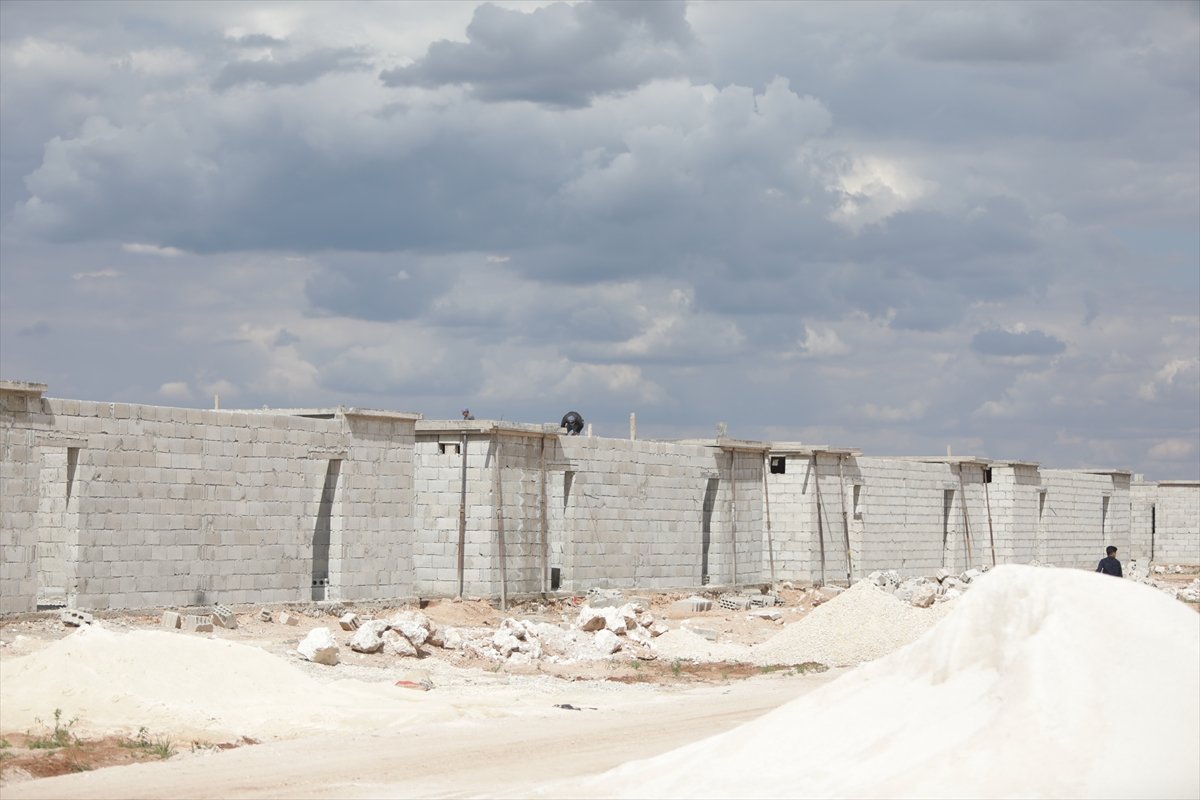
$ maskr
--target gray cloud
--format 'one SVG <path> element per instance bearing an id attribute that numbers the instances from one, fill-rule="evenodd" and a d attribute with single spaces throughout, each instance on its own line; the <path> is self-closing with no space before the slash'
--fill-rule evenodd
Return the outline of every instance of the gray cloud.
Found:
<path id="1" fill-rule="evenodd" d="M 602 3 L 520 12 L 446 5 L 338 5 L 302 4 L 289 11 L 251 4 L 83 4 L 70 8 L 0 3 L 0 221 L 0 359 L 6 375 L 48 381 L 54 395 L 157 402 L 164 383 L 248 406 L 342 404 L 551 421 L 575 405 L 604 434 L 621 434 L 633 409 L 646 436 L 708 435 L 722 418 L 734 434 L 854 445 L 870 452 L 972 452 L 1065 466 L 1106 462 L 1175 478 L 1200 473 L 1200 454 L 1170 443 L 1195 438 L 1200 390 L 1200 185 L 1200 24 L 1193 4 L 1101 4 L 1082 16 L 1072 4 L 957 5 L 768 3 L 751 6 Z M 401 66 L 394 89 L 357 64 Z M 244 64 L 251 48 L 273 48 L 282 61 Z"/>
<path id="2" fill-rule="evenodd" d="M 1065 343 L 1050 334 L 1037 330 L 1015 332 L 993 329 L 978 332 L 972 337 L 971 344 L 972 350 L 982 355 L 999 356 L 1047 356 L 1061 354 L 1066 348 Z"/>
<path id="3" fill-rule="evenodd" d="M 293 59 L 285 60 L 264 59 L 260 60 L 242 60 L 231 62 L 222 67 L 212 84 L 214 89 L 222 91 L 244 84 L 260 84 L 268 86 L 299 85 L 310 83 L 330 73 L 358 71 L 368 69 L 370 65 L 363 51 L 353 48 L 317 49 Z"/>
<path id="4" fill-rule="evenodd" d="M 486 3 L 478 7 L 466 32 L 468 42 L 439 41 L 431 44 L 425 56 L 410 65 L 383 71 L 379 76 L 387 87 L 467 85 L 475 96 L 488 102 L 521 100 L 567 107 L 583 107 L 602 94 L 631 90 L 655 78 L 680 74 L 684 68 L 683 52 L 692 41 L 684 3 L 677 0 L 661 0 L 651 3 L 614 3 L 586 0 L 574 5 L 556 3 L 527 13 L 506 9 Z"/>

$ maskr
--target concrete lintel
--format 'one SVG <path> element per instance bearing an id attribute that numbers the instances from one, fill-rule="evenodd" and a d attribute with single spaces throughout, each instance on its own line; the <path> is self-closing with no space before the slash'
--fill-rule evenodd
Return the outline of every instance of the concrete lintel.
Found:
<path id="1" fill-rule="evenodd" d="M 87 439 L 72 438 L 68 436 L 59 436 L 51 434 L 37 437 L 35 444 L 40 447 L 52 447 L 75 448 L 87 449 Z"/>
<path id="2" fill-rule="evenodd" d="M 857 457 L 862 455 L 861 450 L 854 448 L 836 447 L 825 445 L 805 445 L 798 443 L 783 442 L 771 444 L 770 451 L 772 455 L 787 456 L 807 456 L 824 454 Z"/>
<path id="3" fill-rule="evenodd" d="M 0 393 L 5 393 L 35 396 L 41 396 L 48 390 L 47 384 L 26 381 L 4 380 L 0 380 Z"/>
<path id="4" fill-rule="evenodd" d="M 1110 468 L 1078 468 L 1080 469 L 1068 470 L 1087 474 L 1091 474 L 1115 476 L 1130 476 L 1133 474 L 1131 470 L 1116 469 Z"/>
<path id="5" fill-rule="evenodd" d="M 418 436 L 425 434 L 444 434 L 448 433 L 461 434 L 489 434 L 496 433 L 508 435 L 549 437 L 559 435 L 563 429 L 555 424 L 519 423 L 500 420 L 444 420 L 422 419 L 416 423 L 416 432 Z"/>
<path id="6" fill-rule="evenodd" d="M 771 444 L 766 442 L 751 440 L 744 440 L 727 437 L 718 437 L 716 441 L 716 446 L 724 450 L 737 450 L 746 451 L 765 452 L 771 450 Z"/>
<path id="7" fill-rule="evenodd" d="M 308 452 L 308 458 L 322 460 L 346 460 L 348 457 L 348 451 L 344 449 L 331 449 L 327 450 L 317 449 L 313 449 Z"/>
<path id="8" fill-rule="evenodd" d="M 357 408 L 352 407 L 342 410 L 343 416 L 350 417 L 357 417 L 398 421 L 417 421 L 423 419 L 423 415 L 419 413 Z"/>
<path id="9" fill-rule="evenodd" d="M 974 465 L 984 467 L 988 467 L 997 462 L 990 459 L 974 456 L 900 456 L 889 458 L 927 463 L 944 463 L 950 465 Z M 1003 463 L 1012 463 L 1010 462 L 1000 462 Z"/>
<path id="10" fill-rule="evenodd" d="M 1200 487 L 1200 480 L 1193 480 L 1175 479 L 1173 480 L 1165 480 L 1154 482 L 1157 486 L 1170 488 L 1189 487 Z"/>

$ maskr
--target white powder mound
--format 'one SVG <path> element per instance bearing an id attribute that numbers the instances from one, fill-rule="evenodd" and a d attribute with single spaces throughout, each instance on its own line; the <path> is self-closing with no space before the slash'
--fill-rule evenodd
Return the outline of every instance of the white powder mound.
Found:
<path id="1" fill-rule="evenodd" d="M 675 659 L 698 662 L 751 662 L 751 647 L 737 643 L 715 642 L 682 627 L 671 630 L 652 640 L 652 645 L 659 658 L 670 660 Z"/>
<path id="2" fill-rule="evenodd" d="M 233 642 L 161 631 L 115 632 L 93 624 L 30 655 L 0 662 L 0 730 L 31 730 L 36 719 L 51 720 L 55 708 L 62 708 L 64 721 L 78 716 L 77 732 L 136 731 L 138 727 L 209 740 L 229 737 L 276 738 L 330 730 L 370 729 L 405 724 L 419 714 L 428 718 L 431 710 L 415 692 L 403 692 L 388 684 L 369 684 L 358 681 L 318 682 L 282 659 L 258 648 Z"/>
<path id="3" fill-rule="evenodd" d="M 813 610 L 802 619 L 785 627 L 780 633 L 752 649 L 749 660 L 757 665 L 794 664 L 817 662 L 832 666 L 850 666 L 882 657 L 916 640 L 949 612 L 954 603 L 942 603 L 929 608 L 918 608 L 900 600 L 869 581 L 862 581 Z"/>
<path id="4" fill-rule="evenodd" d="M 1194 798 L 1200 795 L 1200 619 L 1194 611 L 1146 586 L 1089 572 L 1002 566 L 981 577 L 939 625 L 918 641 L 736 729 L 649 760 L 630 763 L 581 785 L 546 787 L 554 796 L 617 797 L 1135 797 Z"/>

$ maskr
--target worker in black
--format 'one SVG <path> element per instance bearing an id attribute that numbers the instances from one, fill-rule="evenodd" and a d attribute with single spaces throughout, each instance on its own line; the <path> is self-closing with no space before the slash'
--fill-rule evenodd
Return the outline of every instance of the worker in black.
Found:
<path id="1" fill-rule="evenodd" d="M 1096 571 L 1108 575 L 1119 577 L 1123 577 L 1121 562 L 1115 556 L 1117 549 L 1114 545 L 1106 547 L 1106 557 L 1099 561 Z"/>

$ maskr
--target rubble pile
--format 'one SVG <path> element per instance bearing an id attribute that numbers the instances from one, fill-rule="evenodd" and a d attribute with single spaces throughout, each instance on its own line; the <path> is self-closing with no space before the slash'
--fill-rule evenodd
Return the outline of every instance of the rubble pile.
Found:
<path id="1" fill-rule="evenodd" d="M 873 571 L 864 580 L 904 602 L 920 608 L 928 608 L 934 604 L 952 600 L 962 595 L 972 582 L 988 571 L 989 567 L 985 566 L 976 569 L 968 569 L 956 576 L 941 568 L 931 577 L 917 577 L 902 579 L 897 570 Z"/>

